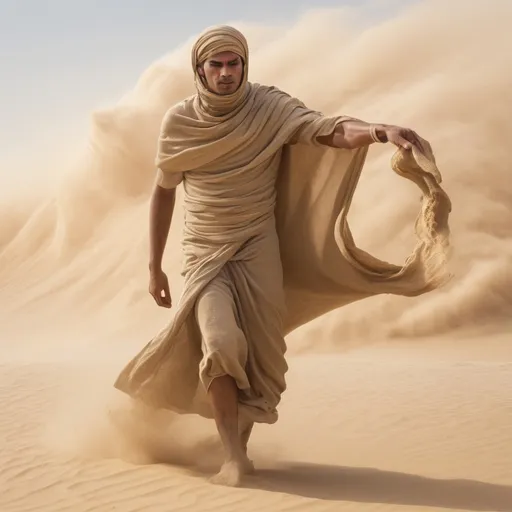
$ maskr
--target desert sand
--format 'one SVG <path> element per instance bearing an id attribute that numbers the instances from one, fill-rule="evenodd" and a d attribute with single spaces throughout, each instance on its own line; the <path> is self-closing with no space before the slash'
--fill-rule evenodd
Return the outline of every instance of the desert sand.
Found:
<path id="1" fill-rule="evenodd" d="M 288 338 L 290 371 L 277 425 L 256 427 L 249 452 L 258 470 L 241 488 L 229 489 L 207 483 L 221 461 L 213 423 L 201 418 L 137 409 L 111 385 L 123 365 L 168 319 L 169 311 L 157 308 L 147 291 L 148 199 L 154 176 L 153 160 L 160 119 L 168 106 L 194 91 L 188 58 L 191 41 L 150 65 L 130 92 L 115 105 L 92 113 L 90 137 L 76 163 L 47 196 L 33 191 L 3 200 L 0 230 L 0 511 L 52 511 L 277 511 L 512 511 L 512 234 L 511 139 L 512 72 L 511 3 L 505 0 L 465 1 L 424 1 L 380 23 L 371 19 L 371 8 L 312 11 L 288 28 L 235 24 L 247 34 L 252 51 L 251 80 L 275 84 L 325 113 L 343 113 L 367 120 L 411 126 L 431 143 L 454 209 L 450 218 L 453 280 L 444 288 L 415 299 L 382 296 L 337 310 L 293 332 Z M 400 263 L 414 245 L 413 225 L 419 202 L 417 189 L 390 171 L 391 146 L 371 147 L 349 219 L 358 245 L 376 256 Z M 175 299 L 181 294 L 179 241 L 182 216 L 176 214 L 164 263 Z"/>

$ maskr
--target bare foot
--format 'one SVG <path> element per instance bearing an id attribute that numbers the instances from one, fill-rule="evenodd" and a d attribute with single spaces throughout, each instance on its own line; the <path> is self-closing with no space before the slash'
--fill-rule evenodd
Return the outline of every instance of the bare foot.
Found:
<path id="1" fill-rule="evenodd" d="M 242 462 L 236 461 L 230 461 L 223 464 L 219 472 L 214 476 L 209 481 L 214 484 L 232 487 L 236 487 L 240 485 L 244 471 L 244 466 Z"/>
<path id="2" fill-rule="evenodd" d="M 224 463 L 218 473 L 210 479 L 210 482 L 217 485 L 222 485 L 232 487 L 236 487 L 240 485 L 244 475 L 250 474 L 254 473 L 255 470 L 253 462 L 246 456 L 242 456 L 239 460 L 232 460 Z"/>

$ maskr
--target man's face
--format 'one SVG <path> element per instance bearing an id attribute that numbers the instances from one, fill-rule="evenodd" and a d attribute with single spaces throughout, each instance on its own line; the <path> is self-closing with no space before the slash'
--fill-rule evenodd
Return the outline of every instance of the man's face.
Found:
<path id="1" fill-rule="evenodd" d="M 233 94 L 241 84 L 243 73 L 243 63 L 241 58 L 238 54 L 231 52 L 222 52 L 212 56 L 199 66 L 198 71 L 201 76 L 205 79 L 208 89 L 212 92 L 221 95 Z"/>

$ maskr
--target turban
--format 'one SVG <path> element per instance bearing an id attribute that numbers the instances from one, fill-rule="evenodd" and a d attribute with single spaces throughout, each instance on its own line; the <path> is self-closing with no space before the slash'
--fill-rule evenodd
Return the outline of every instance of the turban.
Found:
<path id="1" fill-rule="evenodd" d="M 221 25 L 209 28 L 201 33 L 192 48 L 192 64 L 200 109 L 205 113 L 217 117 L 234 111 L 244 103 L 250 90 L 250 85 L 248 81 L 248 74 L 249 54 L 247 41 L 243 34 L 233 27 Z M 213 55 L 227 51 L 234 52 L 242 58 L 244 64 L 241 84 L 234 93 L 227 95 L 219 95 L 209 91 L 198 72 L 197 67 Z"/>

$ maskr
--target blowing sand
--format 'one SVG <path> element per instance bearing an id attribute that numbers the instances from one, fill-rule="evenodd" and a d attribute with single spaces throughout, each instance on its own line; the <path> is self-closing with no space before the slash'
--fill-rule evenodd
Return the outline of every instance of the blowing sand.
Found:
<path id="1" fill-rule="evenodd" d="M 210 485 L 206 479 L 218 469 L 220 454 L 213 424 L 200 418 L 133 409 L 128 399 L 112 388 L 113 379 L 129 358 L 166 322 L 169 312 L 156 307 L 147 291 L 147 232 L 148 194 L 155 174 L 152 165 L 159 122 L 168 105 L 193 92 L 188 43 L 149 67 L 133 90 L 111 108 L 94 113 L 85 156 L 48 197 L 13 197 L 1 204 L 0 245 L 0 439 L 0 511 L 156 511 L 349 510 L 416 511 L 425 510 L 512 511 L 512 203 L 510 142 L 512 138 L 511 2 L 442 1 L 422 2 L 381 23 L 365 24 L 366 10 L 313 11 L 287 29 L 236 25 L 246 32 L 252 51 L 251 80 L 278 85 L 324 113 L 343 113 L 367 120 L 411 126 L 431 142 L 454 207 L 451 219 L 454 280 L 442 290 L 412 300 L 386 296 L 355 304 L 317 320 L 290 335 L 288 384 L 277 425 L 256 427 L 250 451 L 258 470 L 244 488 L 230 489 Z M 400 262 L 412 246 L 412 226 L 419 198 L 414 188 L 389 170 L 390 147 L 371 148 L 351 213 L 351 226 L 359 245 L 377 256 Z M 176 214 L 165 259 L 175 300 L 181 291 L 178 244 L 182 219 Z"/>

